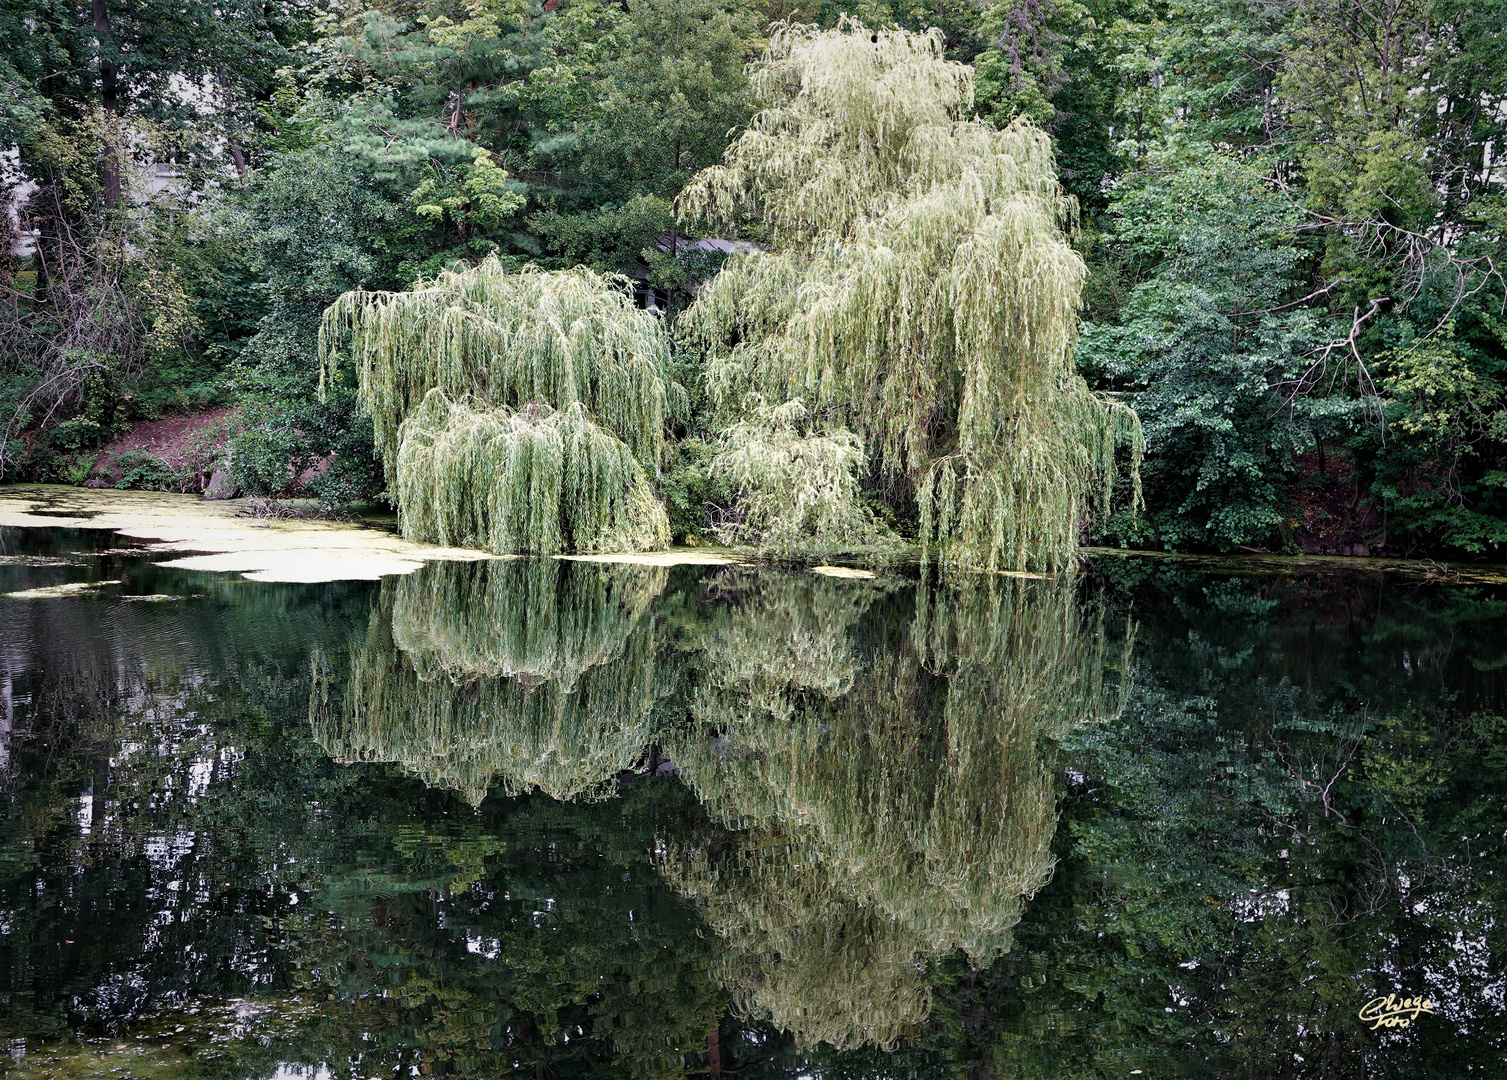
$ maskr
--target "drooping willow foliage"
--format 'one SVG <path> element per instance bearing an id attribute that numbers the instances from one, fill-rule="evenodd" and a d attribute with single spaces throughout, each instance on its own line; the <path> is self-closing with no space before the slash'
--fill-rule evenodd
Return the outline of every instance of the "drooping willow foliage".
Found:
<path id="1" fill-rule="evenodd" d="M 647 550 L 669 546 L 669 517 L 650 486 L 645 472 L 624 442 L 591 422 L 579 400 L 558 412 L 537 403 L 516 412 L 505 407 L 479 408 L 471 399 L 451 399 L 444 390 L 434 389 L 401 425 L 394 481 L 404 538 L 420 542 L 477 547 L 497 553 L 549 554 Z"/>
<path id="2" fill-rule="evenodd" d="M 628 294 L 611 280 L 582 268 L 557 272 L 507 269 L 490 257 L 474 268 L 445 272 L 404 292 L 347 292 L 326 310 L 319 334 L 322 379 L 335 377 L 344 362 L 354 365 L 361 402 L 373 416 L 376 444 L 391 484 L 395 479 L 400 426 L 435 387 L 455 398 L 471 396 L 489 404 L 517 409 L 540 402 L 562 411 L 579 401 L 597 424 L 622 440 L 648 472 L 657 470 L 669 385 L 665 376 L 669 341 L 658 318 L 635 308 Z"/>
<path id="3" fill-rule="evenodd" d="M 322 386 L 349 362 L 355 368 L 360 401 L 373 417 L 375 441 L 390 489 L 397 495 L 404 537 L 431 543 L 479 546 L 497 553 L 591 552 L 665 547 L 669 542 L 668 519 L 648 480 L 658 474 L 666 409 L 672 385 L 665 376 L 669 342 L 658 318 L 635 308 L 621 284 L 582 268 L 559 272 L 507 270 L 493 257 L 474 268 L 443 272 L 405 292 L 347 292 L 325 311 L 319 335 Z"/>
<path id="4" fill-rule="evenodd" d="M 776 31 L 753 79 L 767 106 L 727 152 L 724 164 L 701 172 L 681 197 L 681 212 L 728 228 L 750 214 L 769 232 L 771 248 L 732 257 L 679 324 L 689 341 L 708 351 L 707 390 L 725 417 L 733 418 L 750 392 L 775 403 L 798 398 L 825 423 L 858 432 L 883 472 L 912 486 L 919 504 L 924 550 L 945 565 L 969 568 L 1056 569 L 1073 559 L 1082 517 L 1107 506 L 1114 488 L 1117 446 L 1128 445 L 1136 478 L 1143 439 L 1132 411 L 1092 394 L 1072 364 L 1084 266 L 1063 236 L 1062 223 L 1072 210 L 1057 184 L 1049 137 L 1022 120 L 1001 131 L 971 119 L 972 69 L 944 60 L 940 32 L 872 31 L 848 22 L 835 31 L 789 26 Z"/>
<path id="5" fill-rule="evenodd" d="M 740 597 L 736 607 L 716 613 L 697 629 L 697 640 L 710 680 L 695 711 L 716 729 L 721 718 L 707 718 L 707 708 L 713 700 L 734 701 L 745 696 L 758 711 L 773 712 L 782 707 L 789 697 L 808 690 L 833 699 L 849 693 L 861 667 L 848 632 L 887 588 L 888 582 L 821 578 L 808 574 L 794 575 L 730 570 L 706 584 L 707 592 Z M 739 697 L 726 697 L 734 690 Z"/>
<path id="6" fill-rule="evenodd" d="M 317 688 L 310 707 L 314 736 L 336 762 L 393 761 L 431 786 L 457 791 L 478 805 L 494 782 L 510 795 L 537 790 L 560 800 L 601 798 L 611 793 L 614 776 L 635 764 L 653 740 L 653 706 L 662 689 L 656 685 L 655 634 L 651 617 L 629 615 L 632 607 L 663 584 L 662 570 L 613 566 L 614 574 L 582 566 L 580 580 L 560 581 L 558 563 L 531 562 L 539 580 L 522 583 L 506 564 L 486 568 L 503 573 L 498 585 L 475 580 L 448 597 L 439 589 L 427 603 L 407 578 L 385 580 L 364 641 L 354 649 L 342 708 L 331 707 Z M 515 584 L 540 605 L 515 637 L 489 640 L 483 624 L 509 606 L 503 591 Z M 446 601 L 470 596 L 491 601 L 464 609 L 445 608 Z M 493 665 L 518 671 L 514 676 L 474 675 L 473 669 Z M 478 643 L 455 648 L 455 634 L 469 638 L 474 632 Z M 597 616 L 608 625 L 588 625 Z"/>
<path id="7" fill-rule="evenodd" d="M 741 834 L 721 856 L 670 851 L 667 874 L 705 905 L 709 921 L 739 956 L 728 962 L 747 1008 L 767 1012 L 804 1040 L 891 1043 L 903 1035 L 928 1000 L 916 970 L 928 958 L 958 947 L 980 966 L 1008 950 L 1025 902 L 1049 878 L 1056 811 L 1051 774 L 1038 743 L 1074 722 L 1102 717 L 1119 707 L 1116 687 L 1106 683 L 1105 630 L 1080 615 L 1070 581 L 1009 581 L 965 592 L 923 584 L 910 625 L 901 637 L 871 628 L 860 646 L 863 582 L 802 582 L 803 597 L 778 588 L 744 604 L 732 632 L 719 627 L 704 638 L 710 677 L 692 704 L 700 728 L 671 748 L 676 762 L 714 816 Z M 825 966 L 819 920 L 857 907 L 866 921 L 868 946 L 893 985 L 849 998 L 838 981 L 822 983 L 827 997 L 797 1001 L 794 989 L 838 974 Z M 748 633 L 761 625 L 769 632 L 765 648 L 749 652 Z M 910 965 L 883 960 L 899 949 Z"/>
<path id="8" fill-rule="evenodd" d="M 711 468 L 725 476 L 737 497 L 736 514 L 711 530 L 721 543 L 781 553 L 857 550 L 895 539 L 862 503 L 858 477 L 864 470 L 865 457 L 861 441 L 847 430 L 801 432 L 807 413 L 799 398 L 773 408 L 754 402 L 749 418 L 726 429 L 721 435 L 722 447 Z"/>

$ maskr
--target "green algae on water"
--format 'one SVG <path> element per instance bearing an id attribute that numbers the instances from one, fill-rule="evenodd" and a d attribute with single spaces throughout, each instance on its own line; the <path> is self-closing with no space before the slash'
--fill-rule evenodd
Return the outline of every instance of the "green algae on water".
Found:
<path id="1" fill-rule="evenodd" d="M 34 600 L 68 598 L 85 598 L 94 596 L 100 589 L 121 584 L 120 579 L 89 582 L 80 582 L 66 583 L 6 593 L 4 598 L 20 600 Z"/>
<path id="2" fill-rule="evenodd" d="M 161 565 L 186 569 L 242 573 L 249 579 L 273 582 L 311 582 L 365 580 L 411 573 L 430 561 L 487 559 L 487 552 L 412 544 L 386 531 L 353 524 L 302 519 L 255 520 L 238 515 L 239 502 L 206 501 L 191 495 L 107 489 L 95 490 L 52 485 L 0 485 L 0 526 L 92 528 L 152 542 L 131 554 L 161 553 L 174 556 Z"/>

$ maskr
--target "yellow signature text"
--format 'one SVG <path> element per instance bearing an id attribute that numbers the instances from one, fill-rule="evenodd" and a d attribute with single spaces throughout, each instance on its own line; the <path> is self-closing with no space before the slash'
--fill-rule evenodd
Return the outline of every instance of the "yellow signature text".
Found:
<path id="1" fill-rule="evenodd" d="M 1369 1000 L 1360 1010 L 1358 1015 L 1362 1020 L 1371 1023 L 1371 1031 L 1383 1028 L 1407 1028 L 1422 1013 L 1435 1014 L 1435 1003 L 1424 997 L 1398 998 L 1395 993 Z"/>

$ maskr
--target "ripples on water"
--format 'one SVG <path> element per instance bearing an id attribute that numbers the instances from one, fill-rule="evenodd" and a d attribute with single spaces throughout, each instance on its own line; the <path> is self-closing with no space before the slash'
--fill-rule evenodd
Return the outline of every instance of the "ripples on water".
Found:
<path id="1" fill-rule="evenodd" d="M 970 1077 L 1507 1075 L 1503 931 L 1506 605 L 1493 590 L 1411 585 L 1365 573 L 1306 578 L 1196 574 L 1163 565 L 1113 559 L 1069 580 L 918 581 L 912 572 L 851 581 L 795 569 L 655 568 L 537 560 L 439 565 L 379 584 L 271 585 L 163 568 L 95 533 L 6 531 L 0 537 L 0 593 L 109 582 L 54 598 L 0 599 L 0 787 L 5 809 L 0 865 L 0 1073 L 13 1077 L 340 1078 L 417 1075 Z M 1385 993 L 1429 998 L 1435 1012 L 1376 1030 L 1359 1009 Z"/>

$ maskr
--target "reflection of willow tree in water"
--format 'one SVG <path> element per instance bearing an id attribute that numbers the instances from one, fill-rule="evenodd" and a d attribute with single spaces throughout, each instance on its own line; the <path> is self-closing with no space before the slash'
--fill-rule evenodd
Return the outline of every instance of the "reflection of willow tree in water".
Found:
<path id="1" fill-rule="evenodd" d="M 343 714 L 328 707 L 326 687 L 316 694 L 310 710 L 315 736 L 337 761 L 395 761 L 430 785 L 460 791 L 475 805 L 497 779 L 510 794 L 537 789 L 557 799 L 602 796 L 617 773 L 632 766 L 651 741 L 652 707 L 656 697 L 654 632 L 643 611 L 664 586 L 664 570 L 539 560 L 484 564 L 439 564 L 411 577 L 385 581 L 364 642 L 353 651 Z"/>
<path id="2" fill-rule="evenodd" d="M 746 1009 L 766 1013 L 807 1043 L 891 1045 L 925 1020 L 931 1006 L 924 960 L 958 948 L 980 966 L 1007 952 L 1024 904 L 1050 875 L 1055 806 L 1051 773 L 1038 752 L 1038 739 L 1107 711 L 1102 628 L 1082 625 L 1071 581 L 1015 581 L 959 592 L 922 585 L 908 633 L 882 633 L 861 656 L 855 638 L 875 593 L 871 585 L 786 579 L 762 584 L 731 625 L 716 627 L 704 637 L 710 678 L 694 704 L 702 730 L 675 748 L 675 758 L 715 817 L 744 832 L 725 853 L 673 853 L 666 870 L 682 890 L 702 901 L 708 919 L 731 946 L 725 978 Z"/>
<path id="3" fill-rule="evenodd" d="M 587 563 L 565 564 L 535 560 L 491 564 L 437 563 L 418 574 L 392 580 L 391 626 L 394 645 L 408 655 L 424 679 L 442 672 L 459 680 L 476 675 L 514 677 L 535 682 L 557 680 L 571 685 L 588 668 L 616 659 L 653 598 L 663 591 L 667 578 L 664 568 L 626 568 Z"/>

